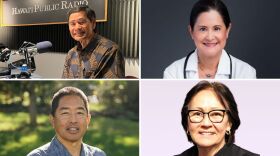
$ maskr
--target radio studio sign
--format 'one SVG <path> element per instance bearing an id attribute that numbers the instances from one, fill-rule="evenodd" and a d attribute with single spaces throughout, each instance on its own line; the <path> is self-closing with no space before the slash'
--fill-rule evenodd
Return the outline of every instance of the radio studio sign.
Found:
<path id="1" fill-rule="evenodd" d="M 71 9 L 83 5 L 87 5 L 94 9 L 96 13 L 96 18 L 98 22 L 107 21 L 107 0 L 3 0 L 2 3 L 2 26 L 12 26 L 29 25 L 52 24 L 67 23 L 67 12 Z"/>

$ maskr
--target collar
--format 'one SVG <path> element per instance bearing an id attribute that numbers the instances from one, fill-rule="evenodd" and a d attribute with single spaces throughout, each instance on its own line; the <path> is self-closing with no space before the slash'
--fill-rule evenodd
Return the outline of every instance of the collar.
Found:
<path id="1" fill-rule="evenodd" d="M 52 147 L 50 148 L 56 151 L 56 153 L 59 153 L 59 155 L 64 156 L 71 156 L 71 155 L 64 145 L 58 140 L 56 136 L 52 139 L 51 144 Z M 82 156 L 85 156 L 85 152 L 84 145 L 82 142 L 81 147 L 80 155 Z"/>
<path id="2" fill-rule="evenodd" d="M 222 51 L 222 55 L 221 55 L 217 71 L 217 74 L 216 75 L 220 74 L 221 75 L 230 75 L 230 59 L 227 52 L 223 49 Z"/>
<path id="3" fill-rule="evenodd" d="M 80 51 L 82 55 L 86 54 L 87 53 L 92 52 L 96 47 L 98 43 L 101 38 L 102 37 L 98 34 L 96 32 L 88 44 L 83 50 L 82 47 L 82 46 L 79 41 L 77 44 L 77 51 Z"/>
<path id="4" fill-rule="evenodd" d="M 226 51 L 223 48 L 219 63 L 216 75 L 229 75 L 230 73 L 230 59 Z M 198 72 L 198 61 L 197 48 L 192 55 L 191 53 L 191 56 L 189 58 L 186 69 L 184 69 L 188 72 L 189 71 Z"/>
<path id="5" fill-rule="evenodd" d="M 214 155 L 217 156 L 222 156 L 227 155 L 225 156 L 240 155 L 236 153 L 238 149 L 238 147 L 234 144 L 226 144 Z M 184 156 L 183 155 L 197 156 L 198 154 L 198 149 L 196 145 L 194 146 L 193 146 L 189 149 L 180 155 Z"/>
<path id="6" fill-rule="evenodd" d="M 189 62 L 187 62 L 187 66 L 185 70 L 187 71 L 191 71 L 198 72 L 198 61 L 197 48 L 193 53 L 193 55 L 192 53 L 187 61 Z"/>

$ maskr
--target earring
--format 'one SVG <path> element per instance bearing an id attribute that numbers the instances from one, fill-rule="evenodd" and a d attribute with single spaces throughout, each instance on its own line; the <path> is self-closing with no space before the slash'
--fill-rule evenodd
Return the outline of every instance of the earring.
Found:
<path id="1" fill-rule="evenodd" d="M 189 131 L 187 129 L 186 134 L 189 135 Z"/>
<path id="2" fill-rule="evenodd" d="M 229 135 L 231 134 L 231 131 L 230 130 L 226 130 L 226 134 Z"/>

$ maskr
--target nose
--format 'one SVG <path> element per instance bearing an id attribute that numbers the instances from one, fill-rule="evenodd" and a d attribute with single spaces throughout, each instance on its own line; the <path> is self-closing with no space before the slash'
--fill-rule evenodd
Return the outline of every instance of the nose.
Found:
<path id="1" fill-rule="evenodd" d="M 82 27 L 82 25 L 78 24 L 77 25 L 78 29 L 81 29 Z"/>
<path id="2" fill-rule="evenodd" d="M 71 124 L 72 123 L 76 123 L 77 121 L 77 116 L 75 114 L 71 114 L 70 119 Z"/>
<path id="3" fill-rule="evenodd" d="M 209 118 L 208 114 L 204 114 L 204 117 L 201 123 L 203 127 L 204 126 L 207 126 L 208 127 L 212 125 L 212 123 Z"/>
<path id="4" fill-rule="evenodd" d="M 215 35 L 213 31 L 209 30 L 207 33 L 206 39 L 209 41 L 213 40 L 215 37 Z"/>
<path id="5" fill-rule="evenodd" d="M 76 24 L 72 27 L 76 30 L 77 30 L 81 29 L 81 25 L 77 23 L 78 24 Z"/>

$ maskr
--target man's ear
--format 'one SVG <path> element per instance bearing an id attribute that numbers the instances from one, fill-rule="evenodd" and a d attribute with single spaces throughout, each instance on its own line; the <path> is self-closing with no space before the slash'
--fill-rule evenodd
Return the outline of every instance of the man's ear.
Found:
<path id="1" fill-rule="evenodd" d="M 49 115 L 49 120 L 53 128 L 54 128 L 54 118 L 52 114 Z"/>
<path id="2" fill-rule="evenodd" d="M 89 126 L 91 119 L 91 114 L 89 112 L 86 119 L 87 124 L 87 128 Z"/>
<path id="3" fill-rule="evenodd" d="M 96 26 L 96 20 L 92 20 L 91 22 L 93 26 L 93 30 L 95 30 Z"/>

